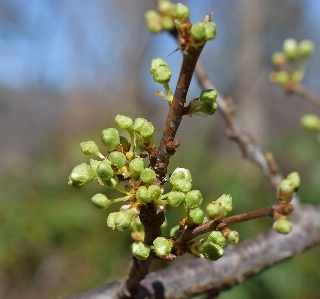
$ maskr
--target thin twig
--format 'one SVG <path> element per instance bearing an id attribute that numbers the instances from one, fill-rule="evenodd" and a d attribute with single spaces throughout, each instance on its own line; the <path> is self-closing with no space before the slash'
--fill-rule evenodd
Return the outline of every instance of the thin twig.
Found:
<path id="1" fill-rule="evenodd" d="M 291 91 L 303 97 L 304 98 L 315 107 L 318 109 L 320 109 L 320 99 L 316 94 L 311 91 L 301 83 L 299 83 L 293 85 L 290 91 Z"/>

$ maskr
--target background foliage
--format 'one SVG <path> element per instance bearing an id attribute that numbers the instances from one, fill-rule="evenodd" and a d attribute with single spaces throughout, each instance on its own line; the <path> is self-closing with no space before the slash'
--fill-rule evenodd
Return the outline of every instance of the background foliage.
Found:
<path id="1" fill-rule="evenodd" d="M 77 1 L 0 1 L 0 149 L 2 158 L 0 162 L 0 298 L 53 298 L 62 297 L 106 283 L 123 276 L 131 257 L 128 249 L 131 242 L 128 234 L 118 234 L 106 227 L 106 213 L 95 208 L 88 199 L 100 189 L 91 185 L 80 192 L 67 186 L 67 178 L 73 166 L 84 160 L 78 142 L 92 139 L 99 143 L 101 130 L 114 124 L 114 116 L 119 113 L 134 117 L 143 116 L 156 125 L 156 136 L 159 141 L 167 109 L 167 104 L 153 96 L 158 87 L 147 72 L 151 57 L 165 57 L 177 47 L 168 35 L 151 36 L 144 27 L 143 13 L 154 6 L 153 1 L 83 1 L 81 6 Z M 240 120 L 265 149 L 270 149 L 278 159 L 283 173 L 299 171 L 303 183 L 299 193 L 304 202 L 319 203 L 320 186 L 319 182 L 320 170 L 319 147 L 312 133 L 304 132 L 298 125 L 299 116 L 314 109 L 296 97 L 288 97 L 277 87 L 268 82 L 268 74 L 271 70 L 270 57 L 272 52 L 280 49 L 283 40 L 288 37 L 312 39 L 320 50 L 318 14 L 320 9 L 318 1 L 278 1 L 222 1 L 202 1 L 196 5 L 191 1 L 182 1 L 191 8 L 191 20 L 200 19 L 205 12 L 214 12 L 213 18 L 218 27 L 218 38 L 206 47 L 201 60 L 224 94 L 233 97 L 237 106 Z M 178 166 L 189 168 L 193 174 L 195 188 L 200 189 L 207 201 L 218 198 L 222 193 L 230 193 L 234 198 L 234 214 L 272 204 L 275 198 L 273 192 L 257 168 L 242 160 L 237 148 L 224 137 L 224 126 L 219 115 L 215 117 L 184 119 L 178 137 L 181 142 L 177 155 L 171 159 L 170 170 Z M 317 298 L 319 291 L 319 247 L 269 270 L 230 291 L 221 294 L 219 298 L 255 298 L 258 291 L 260 298 Z M 257 234 L 271 226 L 271 219 L 253 221 L 235 227 L 244 239 Z M 320 58 L 319 49 L 312 59 L 305 82 L 308 87 L 320 95 L 316 63 Z M 166 58 L 177 77 L 181 55 L 177 53 Z M 200 93 L 195 81 L 190 92 L 190 99 Z M 167 214 L 169 224 L 181 215 Z M 162 262 L 153 267 L 163 267 Z"/>

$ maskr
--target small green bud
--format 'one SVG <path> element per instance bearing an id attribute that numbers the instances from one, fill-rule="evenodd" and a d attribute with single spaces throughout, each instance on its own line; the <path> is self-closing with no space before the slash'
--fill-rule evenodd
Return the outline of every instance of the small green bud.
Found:
<path id="1" fill-rule="evenodd" d="M 171 1 L 165 0 L 159 0 L 158 3 L 157 8 L 158 6 L 158 10 L 161 14 L 168 15 L 173 15 L 175 8 L 175 4 L 170 2 Z"/>
<path id="2" fill-rule="evenodd" d="M 204 258 L 208 260 L 215 261 L 222 257 L 224 255 L 224 251 L 222 247 L 212 242 L 205 242 L 203 249 L 203 254 Z"/>
<path id="3" fill-rule="evenodd" d="M 180 232 L 179 227 L 179 225 L 177 225 L 173 227 L 170 231 L 170 237 L 176 237 L 178 236 Z"/>
<path id="4" fill-rule="evenodd" d="M 287 234 L 291 232 L 292 230 L 292 224 L 285 216 L 283 217 L 282 217 L 278 220 L 274 222 L 273 227 L 278 233 Z"/>
<path id="5" fill-rule="evenodd" d="M 217 96 L 217 91 L 213 89 L 210 89 L 206 90 L 202 90 L 200 94 L 200 101 L 209 101 L 214 102 L 216 100 Z"/>
<path id="6" fill-rule="evenodd" d="M 146 203 L 150 202 L 151 198 L 150 194 L 147 188 L 148 187 L 142 186 L 141 187 L 140 186 L 136 192 L 136 197 L 138 202 L 142 204 L 148 204 Z"/>
<path id="7" fill-rule="evenodd" d="M 171 245 L 170 241 L 163 237 L 157 237 L 153 242 L 153 248 L 155 253 L 158 257 L 163 258 L 171 252 Z"/>
<path id="8" fill-rule="evenodd" d="M 203 22 L 200 22 L 193 24 L 191 28 L 191 33 L 192 37 L 196 40 L 203 41 L 205 40 L 205 23 Z"/>
<path id="9" fill-rule="evenodd" d="M 133 211 L 129 210 L 125 211 L 115 212 L 114 221 L 115 228 L 119 230 L 120 231 L 122 231 L 130 227 L 131 223 L 133 219 Z"/>
<path id="10" fill-rule="evenodd" d="M 132 131 L 133 124 L 133 120 L 130 118 L 126 116 L 122 115 L 117 115 L 115 118 L 116 125 L 121 129 L 125 129 L 129 131 Z"/>
<path id="11" fill-rule="evenodd" d="M 212 242 L 222 247 L 225 246 L 225 245 L 227 241 L 220 231 L 213 231 L 208 237 L 208 242 Z"/>
<path id="12" fill-rule="evenodd" d="M 165 66 L 168 67 L 168 63 L 162 59 L 158 57 L 153 59 L 152 60 L 150 66 L 150 73 L 153 74 L 156 69 L 161 66 Z"/>
<path id="13" fill-rule="evenodd" d="M 133 254 L 137 259 L 142 260 L 146 260 L 148 257 L 150 253 L 150 247 L 139 241 L 135 241 L 131 246 L 131 250 Z"/>
<path id="14" fill-rule="evenodd" d="M 80 189 L 90 182 L 95 178 L 95 174 L 91 167 L 85 163 L 76 166 L 72 171 L 69 177 L 67 178 L 69 179 L 68 184 L 69 185 L 76 188 Z"/>
<path id="15" fill-rule="evenodd" d="M 185 193 L 189 192 L 192 188 L 192 184 L 186 179 L 177 179 L 173 181 L 171 183 L 171 179 L 170 182 L 173 187 L 173 191 L 180 191 Z"/>
<path id="16" fill-rule="evenodd" d="M 98 166 L 98 165 L 102 162 L 97 160 L 91 159 L 90 160 L 90 167 L 93 171 L 94 172 L 96 177 L 98 176 L 96 171 Z"/>
<path id="17" fill-rule="evenodd" d="M 201 112 L 202 112 L 207 115 L 213 115 L 217 109 L 218 108 L 218 104 L 214 102 L 208 101 L 202 101 L 200 105 L 201 107 Z"/>
<path id="18" fill-rule="evenodd" d="M 108 180 L 112 178 L 114 174 L 114 172 L 111 166 L 109 161 L 101 161 L 98 166 L 96 171 L 97 171 L 98 176 L 103 180 Z"/>
<path id="19" fill-rule="evenodd" d="M 175 9 L 173 16 L 174 18 L 179 19 L 185 19 L 189 17 L 189 12 L 190 14 L 189 8 L 181 3 L 177 3 Z"/>
<path id="20" fill-rule="evenodd" d="M 191 174 L 189 170 L 184 168 L 176 168 L 170 177 L 170 183 L 172 184 L 175 180 L 180 179 L 185 179 L 191 183 L 192 181 L 192 179 Z"/>
<path id="21" fill-rule="evenodd" d="M 201 204 L 203 200 L 203 198 L 201 192 L 198 190 L 191 190 L 193 191 L 189 191 L 186 195 L 185 202 L 186 207 L 193 209 L 198 208 Z"/>
<path id="22" fill-rule="evenodd" d="M 123 153 L 116 151 L 114 151 L 110 153 L 108 157 L 112 165 L 116 166 L 119 169 L 126 165 L 126 157 Z"/>
<path id="23" fill-rule="evenodd" d="M 313 114 L 305 114 L 307 115 L 303 115 L 300 120 L 301 125 L 306 129 L 311 130 L 320 130 L 320 119 L 317 115 Z"/>
<path id="24" fill-rule="evenodd" d="M 101 134 L 101 138 L 102 142 L 106 147 L 111 148 L 116 148 L 120 142 L 120 138 L 119 133 L 115 128 L 108 128 L 104 130 L 103 130 Z"/>
<path id="25" fill-rule="evenodd" d="M 102 209 L 108 208 L 112 203 L 104 194 L 98 193 L 99 194 L 95 194 L 91 199 L 92 203 L 99 208 Z"/>
<path id="26" fill-rule="evenodd" d="M 228 194 L 229 195 L 223 194 L 221 197 L 216 200 L 216 202 L 221 204 L 222 205 L 224 217 L 229 213 L 231 212 L 232 208 L 232 197 Z"/>
<path id="27" fill-rule="evenodd" d="M 297 83 L 301 82 L 304 76 L 304 71 L 300 69 L 298 69 L 291 74 L 291 79 L 292 81 Z"/>
<path id="28" fill-rule="evenodd" d="M 154 132 L 154 127 L 152 123 L 143 118 L 137 118 L 134 123 L 133 127 L 134 131 L 141 135 L 144 139 L 149 140 L 152 136 Z"/>
<path id="29" fill-rule="evenodd" d="M 238 244 L 239 240 L 239 236 L 240 237 L 238 232 L 236 231 L 231 230 L 231 231 L 228 232 L 227 237 L 227 241 L 232 244 Z"/>
<path id="30" fill-rule="evenodd" d="M 210 219 L 213 219 L 217 217 L 220 217 L 221 215 L 220 210 L 221 212 L 220 205 L 221 204 L 214 202 L 209 203 L 206 207 L 206 210 Z"/>
<path id="31" fill-rule="evenodd" d="M 164 66 L 159 66 L 153 73 L 153 80 L 158 83 L 162 84 L 167 83 L 169 82 L 172 75 L 172 73 L 170 69 L 168 67 Z"/>
<path id="32" fill-rule="evenodd" d="M 275 73 L 274 82 L 282 86 L 286 85 L 290 80 L 290 77 L 287 71 L 279 71 Z"/>
<path id="33" fill-rule="evenodd" d="M 185 193 L 177 191 L 171 191 L 168 196 L 167 201 L 168 204 L 173 207 L 178 207 L 182 204 L 185 199 L 186 196 Z"/>
<path id="34" fill-rule="evenodd" d="M 100 154 L 99 149 L 95 142 L 93 141 L 86 141 L 88 142 L 84 142 L 80 143 L 81 150 L 82 150 L 85 155 L 94 155 L 99 156 Z"/>
<path id="35" fill-rule="evenodd" d="M 205 40 L 211 40 L 216 38 L 216 24 L 213 22 L 208 22 L 206 23 L 205 24 Z"/>
<path id="36" fill-rule="evenodd" d="M 280 68 L 285 65 L 286 61 L 287 61 L 285 55 L 284 56 L 283 52 L 276 52 L 272 55 L 271 60 L 274 66 L 277 66 L 275 67 Z"/>
<path id="37" fill-rule="evenodd" d="M 296 59 L 298 55 L 298 44 L 296 40 L 291 38 L 284 40 L 283 49 L 283 51 L 285 55 L 288 59 Z"/>
<path id="38" fill-rule="evenodd" d="M 295 188 L 295 192 L 300 186 L 301 182 L 300 176 L 298 172 L 294 172 L 290 173 L 287 177 L 288 181 L 289 179 Z"/>
<path id="39" fill-rule="evenodd" d="M 149 184 L 153 183 L 156 177 L 156 174 L 154 170 L 150 168 L 145 168 L 140 174 L 140 178 L 142 182 Z"/>
<path id="40" fill-rule="evenodd" d="M 204 214 L 203 212 L 200 208 L 197 208 L 190 210 L 189 215 L 192 220 L 192 222 L 196 224 L 200 224 L 202 223 L 204 218 Z"/>
<path id="41" fill-rule="evenodd" d="M 290 179 L 284 179 L 280 182 L 279 189 L 279 194 L 278 196 L 279 200 L 288 202 L 289 201 L 292 199 L 294 191 L 295 191 L 295 187 Z"/>
<path id="42" fill-rule="evenodd" d="M 150 10 L 145 13 L 146 26 L 151 33 L 157 33 L 162 31 L 162 17 L 157 12 L 153 10 Z"/>
<path id="43" fill-rule="evenodd" d="M 110 213 L 108 216 L 107 221 L 107 226 L 113 229 L 114 231 L 115 227 L 115 215 L 119 212 L 112 212 L 114 213 Z"/>
<path id="44" fill-rule="evenodd" d="M 159 186 L 155 185 L 152 185 L 148 187 L 148 190 L 152 199 L 158 199 L 160 198 L 162 194 L 161 189 Z"/>
<path id="45" fill-rule="evenodd" d="M 116 188 L 119 184 L 119 180 L 117 176 L 115 174 L 113 177 L 108 180 L 102 180 L 105 186 L 111 189 L 112 189 Z"/>
<path id="46" fill-rule="evenodd" d="M 313 42 L 309 40 L 302 40 L 299 44 L 299 54 L 300 56 L 305 58 L 309 57 L 313 54 L 314 50 L 315 47 Z"/>
<path id="47" fill-rule="evenodd" d="M 140 174 L 144 168 L 144 162 L 142 158 L 134 158 L 129 164 L 129 171 L 133 177 L 139 177 Z"/>
<path id="48" fill-rule="evenodd" d="M 175 27 L 175 25 L 172 17 L 170 16 L 163 16 L 162 19 L 162 26 L 164 30 L 166 30 L 170 31 L 174 29 Z"/>

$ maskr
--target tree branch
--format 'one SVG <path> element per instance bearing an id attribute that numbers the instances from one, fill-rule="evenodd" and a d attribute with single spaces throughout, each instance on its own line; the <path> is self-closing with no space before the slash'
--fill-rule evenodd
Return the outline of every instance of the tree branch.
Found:
<path id="1" fill-rule="evenodd" d="M 320 109 L 320 98 L 314 93 L 307 88 L 301 83 L 297 83 L 292 86 L 290 91 L 295 93 L 306 99 L 308 102 L 318 109 Z"/>
<path id="2" fill-rule="evenodd" d="M 278 263 L 294 256 L 314 246 L 320 244 L 320 206 L 314 207 L 307 205 L 301 205 L 298 211 L 293 212 L 290 220 L 293 222 L 293 231 L 287 235 L 278 234 L 271 229 L 265 233 L 244 242 L 236 246 L 229 246 L 226 250 L 225 255 L 215 263 L 204 259 L 195 259 L 164 269 L 148 274 L 145 279 L 141 282 L 138 294 L 137 299 L 148 298 L 177 299 L 190 298 L 190 296 L 209 292 L 217 295 L 222 291 L 228 289 L 252 276 L 257 274 L 270 267 Z M 70 297 L 69 299 L 111 299 L 114 289 L 118 287 L 122 280 L 111 283 L 103 287 Z"/>

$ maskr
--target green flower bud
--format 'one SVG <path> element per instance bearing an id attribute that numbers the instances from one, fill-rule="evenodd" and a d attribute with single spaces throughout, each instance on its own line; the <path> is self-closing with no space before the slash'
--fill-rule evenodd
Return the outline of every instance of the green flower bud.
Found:
<path id="1" fill-rule="evenodd" d="M 97 160 L 91 159 L 90 160 L 90 166 L 94 173 L 95 173 L 95 177 L 96 177 L 98 176 L 96 171 L 98 166 L 98 165 L 102 162 Z"/>
<path id="2" fill-rule="evenodd" d="M 116 188 L 119 184 L 119 180 L 117 176 L 116 175 L 114 176 L 108 180 L 102 180 L 105 186 L 111 189 L 112 189 Z"/>
<path id="3" fill-rule="evenodd" d="M 215 101 L 217 97 L 217 93 L 216 90 L 212 89 L 207 89 L 209 90 L 202 90 L 200 94 L 200 101 L 208 101 L 213 102 Z"/>
<path id="4" fill-rule="evenodd" d="M 292 224 L 285 216 L 283 217 L 282 217 L 278 220 L 274 222 L 273 227 L 278 233 L 287 234 L 291 232 L 292 230 Z"/>
<path id="5" fill-rule="evenodd" d="M 124 211 L 116 212 L 114 218 L 114 222 L 115 228 L 119 230 L 120 231 L 122 231 L 130 227 L 133 217 L 134 212 L 131 210 L 126 210 L 128 211 Z"/>
<path id="6" fill-rule="evenodd" d="M 173 191 L 180 191 L 185 193 L 189 192 L 192 188 L 192 184 L 186 179 L 177 179 L 172 182 L 170 180 L 170 182 L 173 187 Z"/>
<path id="7" fill-rule="evenodd" d="M 139 177 L 140 174 L 144 168 L 144 162 L 142 158 L 134 158 L 129 164 L 129 170 L 132 176 L 135 177 Z"/>
<path id="8" fill-rule="evenodd" d="M 299 69 L 295 71 L 294 71 L 291 76 L 291 80 L 294 82 L 298 83 L 301 82 L 304 76 L 304 71 L 300 69 Z"/>
<path id="9" fill-rule="evenodd" d="M 177 191 L 174 191 L 170 192 L 167 199 L 167 202 L 170 206 L 174 207 L 178 207 L 182 204 L 185 199 L 186 196 L 185 193 Z"/>
<path id="10" fill-rule="evenodd" d="M 163 237 L 157 237 L 153 242 L 153 249 L 155 253 L 158 257 L 163 258 L 171 252 L 171 245 L 170 241 Z"/>
<path id="11" fill-rule="evenodd" d="M 142 186 L 141 187 L 140 186 L 136 192 L 136 197 L 138 202 L 142 204 L 148 204 L 146 203 L 150 202 L 151 198 L 150 194 L 147 188 L 148 187 Z"/>
<path id="12" fill-rule="evenodd" d="M 162 59 L 158 57 L 159 58 L 156 58 L 152 59 L 150 66 L 150 73 L 153 74 L 156 69 L 161 66 L 163 66 L 168 67 L 168 63 Z"/>
<path id="13" fill-rule="evenodd" d="M 133 254 L 137 259 L 142 260 L 146 260 L 148 257 L 150 253 L 150 247 L 139 241 L 135 241 L 131 246 L 131 250 Z"/>
<path id="14" fill-rule="evenodd" d="M 84 142 L 80 143 L 81 150 L 82 150 L 85 155 L 94 155 L 98 156 L 101 155 L 98 147 L 94 141 L 86 141 L 88 142 Z"/>
<path id="15" fill-rule="evenodd" d="M 288 59 L 296 59 L 298 55 L 298 44 L 296 40 L 291 38 L 284 40 L 283 49 L 283 51 L 285 55 Z"/>
<path id="16" fill-rule="evenodd" d="M 175 8 L 175 4 L 170 2 L 171 1 L 165 0 L 161 0 L 159 1 L 157 6 L 158 10 L 161 14 L 168 15 L 173 15 Z"/>
<path id="17" fill-rule="evenodd" d="M 162 19 L 162 26 L 164 30 L 166 30 L 170 31 L 174 29 L 175 27 L 175 25 L 172 17 L 170 16 L 163 16 Z"/>
<path id="18" fill-rule="evenodd" d="M 313 114 L 305 114 L 307 115 L 303 115 L 300 120 L 301 125 L 306 129 L 311 130 L 320 130 L 320 119 L 317 115 Z"/>
<path id="19" fill-rule="evenodd" d="M 178 236 L 180 232 L 179 227 L 179 225 L 177 225 L 173 227 L 170 231 L 170 237 L 176 237 Z"/>
<path id="20" fill-rule="evenodd" d="M 112 165 L 116 166 L 119 169 L 126 165 L 126 157 L 123 153 L 116 151 L 114 151 L 110 153 L 108 157 Z"/>
<path id="21" fill-rule="evenodd" d="M 285 66 L 286 60 L 287 62 L 285 55 L 284 56 L 283 52 L 276 52 L 272 55 L 271 60 L 274 66 L 278 67 L 276 68 L 281 68 L 284 64 Z"/>
<path id="22" fill-rule="evenodd" d="M 103 161 L 101 162 L 100 162 L 96 170 L 99 177 L 103 180 L 108 180 L 112 178 L 114 174 L 114 172 L 111 166 L 109 161 Z"/>
<path id="23" fill-rule="evenodd" d="M 159 66 L 153 73 L 153 80 L 158 83 L 162 84 L 167 83 L 169 82 L 172 75 L 172 73 L 170 69 L 168 67 L 164 66 Z"/>
<path id="24" fill-rule="evenodd" d="M 189 12 L 190 14 L 189 8 L 181 3 L 177 3 L 175 9 L 173 16 L 174 18 L 179 19 L 185 19 L 189 17 Z"/>
<path id="25" fill-rule="evenodd" d="M 202 210 L 200 208 L 197 208 L 190 210 L 189 215 L 190 219 L 191 217 L 192 222 L 196 224 L 200 224 L 202 223 L 204 218 L 204 214 Z"/>
<path id="26" fill-rule="evenodd" d="M 295 189 L 295 191 L 300 187 L 301 181 L 300 177 L 298 172 L 294 172 L 290 173 L 287 177 L 288 181 L 289 179 L 293 185 Z"/>
<path id="27" fill-rule="evenodd" d="M 92 203 L 99 208 L 102 209 L 108 208 L 112 203 L 104 194 L 98 193 L 99 194 L 95 194 L 91 199 Z"/>
<path id="28" fill-rule="evenodd" d="M 154 132 L 154 127 L 152 123 L 143 118 L 137 118 L 134 123 L 133 127 L 134 131 L 140 134 L 143 138 L 147 140 L 151 138 Z"/>
<path id="29" fill-rule="evenodd" d="M 218 104 L 214 102 L 208 101 L 202 101 L 200 105 L 201 105 L 201 112 L 202 112 L 207 115 L 213 115 L 217 109 L 218 108 Z"/>
<path id="30" fill-rule="evenodd" d="M 284 179 L 280 182 L 279 189 L 279 194 L 278 196 L 279 200 L 288 202 L 289 201 L 292 199 L 294 191 L 295 191 L 295 187 L 290 179 Z"/>
<path id="31" fill-rule="evenodd" d="M 274 82 L 282 86 L 286 85 L 290 80 L 290 77 L 287 71 L 280 71 L 275 73 Z"/>
<path id="32" fill-rule="evenodd" d="M 203 198 L 201 192 L 198 190 L 191 190 L 193 191 L 189 191 L 186 195 L 185 202 L 186 207 L 193 209 L 198 208 L 201 204 L 203 200 Z"/>
<path id="33" fill-rule="evenodd" d="M 236 231 L 231 230 L 231 231 L 228 232 L 227 237 L 227 241 L 232 244 L 238 244 L 239 240 L 239 236 L 240 237 L 238 232 Z"/>
<path id="34" fill-rule="evenodd" d="M 110 213 L 108 216 L 107 221 L 107 226 L 113 229 L 114 231 L 115 227 L 115 215 L 119 212 L 112 212 L 114 213 Z"/>
<path id="35" fill-rule="evenodd" d="M 95 178 L 95 174 L 91 167 L 85 163 L 76 166 L 72 171 L 69 177 L 68 178 L 68 185 L 80 189 L 90 182 Z"/>
<path id="36" fill-rule="evenodd" d="M 196 40 L 203 41 L 205 40 L 205 23 L 203 22 L 200 22 L 193 24 L 191 28 L 191 33 L 192 37 Z"/>
<path id="37" fill-rule="evenodd" d="M 108 128 L 104 130 L 103 130 L 101 134 L 101 138 L 102 142 L 106 147 L 111 148 L 116 148 L 120 142 L 120 138 L 119 133 L 115 128 Z"/>
<path id="38" fill-rule="evenodd" d="M 213 22 L 208 22 L 204 24 L 205 28 L 205 40 L 211 40 L 216 38 L 216 24 Z"/>
<path id="39" fill-rule="evenodd" d="M 217 244 L 210 242 L 205 242 L 203 249 L 203 254 L 204 258 L 208 260 L 215 261 L 222 257 L 224 255 L 224 251 L 222 247 Z"/>
<path id="40" fill-rule="evenodd" d="M 146 26 L 151 33 L 157 33 L 162 31 L 162 20 L 161 16 L 157 12 L 153 10 L 150 10 L 145 13 Z"/>
<path id="41" fill-rule="evenodd" d="M 140 174 L 140 178 L 142 182 L 149 184 L 153 183 L 156 177 L 156 174 L 154 170 L 150 168 L 145 168 Z"/>
<path id="42" fill-rule="evenodd" d="M 121 129 L 125 129 L 129 131 L 132 131 L 133 127 L 133 120 L 130 118 L 126 116 L 122 115 L 117 115 L 115 118 L 116 125 Z"/>
<path id="43" fill-rule="evenodd" d="M 309 40 L 302 40 L 299 44 L 299 54 L 300 56 L 305 58 L 309 57 L 313 54 L 314 50 L 315 47 L 313 42 Z"/>
<path id="44" fill-rule="evenodd" d="M 184 168 L 176 168 L 170 177 L 170 183 L 172 184 L 175 180 L 180 179 L 185 179 L 191 183 L 192 181 L 192 179 L 191 174 L 189 170 Z"/>
<path id="45" fill-rule="evenodd" d="M 221 204 L 223 209 L 223 213 L 224 217 L 232 210 L 232 197 L 228 194 L 229 195 L 223 194 L 220 198 L 216 200 L 216 202 Z"/>
<path id="46" fill-rule="evenodd" d="M 222 247 L 225 246 L 226 242 L 227 242 L 225 238 L 220 231 L 213 231 L 208 237 L 208 242 L 211 242 L 216 244 Z"/>
<path id="47" fill-rule="evenodd" d="M 213 219 L 221 216 L 220 211 L 221 211 L 220 206 L 220 204 L 215 202 L 213 202 L 209 203 L 206 207 L 206 210 L 210 219 Z"/>
<path id="48" fill-rule="evenodd" d="M 161 189 L 159 186 L 155 185 L 152 185 L 148 187 L 148 190 L 151 198 L 154 199 L 158 199 L 160 198 L 162 194 Z"/>

